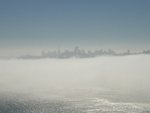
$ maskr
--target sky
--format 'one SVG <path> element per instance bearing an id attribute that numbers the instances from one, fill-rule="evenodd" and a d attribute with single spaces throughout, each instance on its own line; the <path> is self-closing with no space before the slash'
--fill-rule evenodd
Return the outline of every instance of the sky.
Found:
<path id="1" fill-rule="evenodd" d="M 84 49 L 89 48 L 94 49 L 92 48 L 109 49 L 109 48 L 116 49 L 123 49 L 146 50 L 150 48 L 150 20 L 150 6 L 149 8 L 150 0 L 0 0 L 0 56 L 11 55 L 17 55 L 22 54 L 27 52 L 32 53 L 45 49 L 62 48 L 72 48 L 75 46 L 83 47 Z"/>

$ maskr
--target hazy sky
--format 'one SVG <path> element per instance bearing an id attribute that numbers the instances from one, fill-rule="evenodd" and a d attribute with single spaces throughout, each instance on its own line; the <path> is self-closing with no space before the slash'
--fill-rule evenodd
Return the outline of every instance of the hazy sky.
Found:
<path id="1" fill-rule="evenodd" d="M 150 10 L 149 3 L 150 5 L 150 0 L 0 0 L 0 45 L 1 55 L 8 54 L 8 53 L 15 54 L 16 50 L 25 50 L 49 48 L 66 47 L 73 47 L 77 45 L 83 47 L 98 47 L 102 48 L 105 47 L 112 48 L 116 47 L 128 49 L 132 48 L 137 49 L 150 49 Z"/>

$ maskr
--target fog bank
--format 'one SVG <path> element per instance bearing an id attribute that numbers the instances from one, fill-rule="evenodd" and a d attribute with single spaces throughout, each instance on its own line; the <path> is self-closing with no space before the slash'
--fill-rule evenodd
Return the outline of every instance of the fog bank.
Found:
<path id="1" fill-rule="evenodd" d="M 70 88 L 93 87 L 113 89 L 126 90 L 134 91 L 149 92 L 150 80 L 150 55 L 135 55 L 131 56 L 112 56 L 92 58 L 78 59 L 51 59 L 29 60 L 0 60 L 0 91 L 25 91 L 30 92 L 42 90 L 49 90 L 57 88 Z"/>

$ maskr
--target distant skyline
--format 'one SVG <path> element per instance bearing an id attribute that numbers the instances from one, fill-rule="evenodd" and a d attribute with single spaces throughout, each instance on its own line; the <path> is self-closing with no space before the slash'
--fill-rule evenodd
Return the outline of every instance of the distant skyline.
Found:
<path id="1" fill-rule="evenodd" d="M 83 49 L 81 49 L 77 46 L 73 48 L 75 49 L 74 50 L 70 50 L 72 51 L 65 49 L 67 50 L 61 51 L 61 50 L 59 47 L 58 50 L 50 51 L 43 51 L 42 50 L 41 55 L 34 55 L 28 54 L 15 57 L 13 58 L 18 59 L 42 59 L 47 58 L 58 59 L 62 59 L 77 58 L 91 58 L 103 56 L 122 56 L 137 55 L 150 55 L 150 50 L 148 50 L 137 52 L 131 52 L 130 50 L 124 51 L 126 52 L 121 52 L 119 53 L 111 49 L 105 50 L 101 49 L 93 51 L 89 50 L 87 51 Z"/>
<path id="2" fill-rule="evenodd" d="M 28 52 L 37 53 L 43 50 L 55 49 L 59 47 L 62 48 L 72 48 L 75 46 L 77 46 L 89 49 L 89 48 L 93 49 L 97 48 L 102 49 L 107 49 L 128 50 L 126 49 L 135 50 L 145 50 L 150 49 L 150 6 L 149 8 L 150 0 L 42 0 L 44 1 L 38 0 L 1 0 L 0 3 L 0 56 L 15 55 L 19 55 Z"/>

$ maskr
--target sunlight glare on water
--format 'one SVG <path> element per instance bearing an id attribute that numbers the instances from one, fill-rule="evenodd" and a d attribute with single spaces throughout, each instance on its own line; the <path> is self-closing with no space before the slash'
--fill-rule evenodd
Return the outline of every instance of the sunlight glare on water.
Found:
<path id="1" fill-rule="evenodd" d="M 60 112 L 69 113 L 109 113 L 107 112 L 116 113 L 146 113 L 150 112 L 150 102 L 149 95 L 150 91 L 148 87 L 150 84 L 149 80 L 150 70 L 149 71 L 150 64 L 149 60 L 150 56 L 146 55 L 132 55 L 134 56 L 114 57 L 100 57 L 96 58 L 74 59 L 51 59 L 29 60 L 0 60 L 0 100 L 0 113 L 9 113 L 7 112 L 16 113 L 23 113 L 21 112 L 30 113 L 34 112 L 39 113 L 62 113 Z"/>

